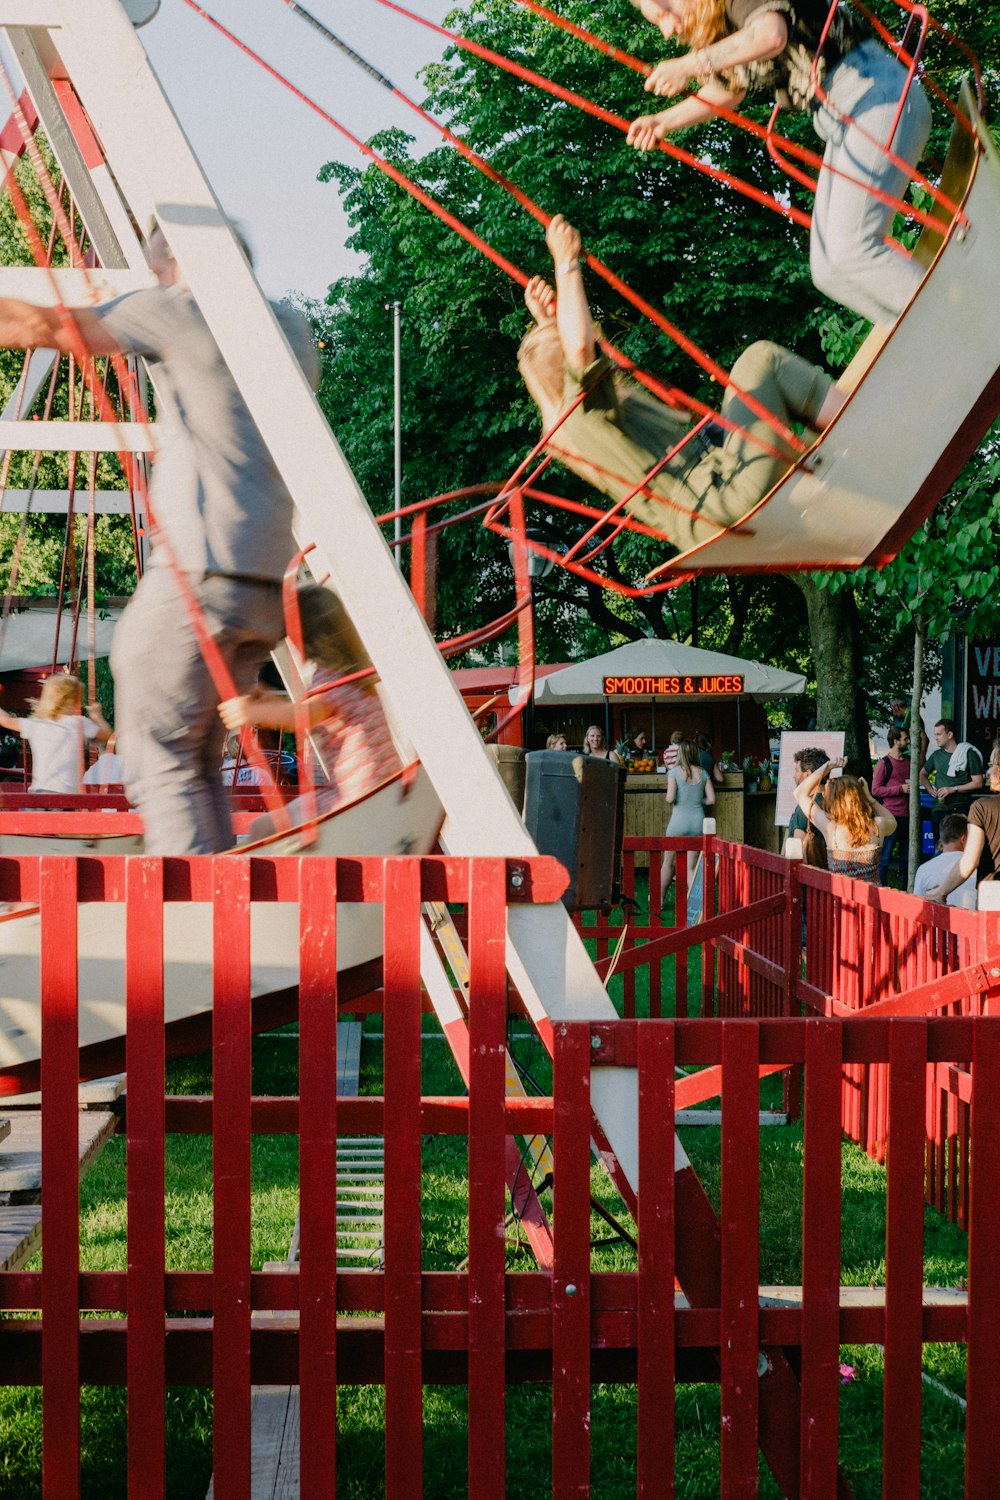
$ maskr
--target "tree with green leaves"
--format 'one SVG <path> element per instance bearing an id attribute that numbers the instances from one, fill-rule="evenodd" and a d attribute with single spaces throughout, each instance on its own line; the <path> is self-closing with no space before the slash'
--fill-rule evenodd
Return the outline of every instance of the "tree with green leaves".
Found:
<path id="1" fill-rule="evenodd" d="M 803 234 L 793 224 L 663 154 L 638 156 L 613 127 L 545 96 L 468 53 L 452 49 L 425 73 L 428 109 L 551 212 L 565 211 L 584 233 L 589 248 L 724 365 L 757 338 L 776 337 L 813 359 L 839 369 L 867 331 L 864 323 L 825 302 L 810 284 Z M 516 376 L 515 350 L 526 323 L 518 287 L 377 171 L 332 162 L 321 173 L 342 195 L 363 269 L 333 284 L 325 306 L 310 308 L 327 349 L 321 400 L 376 513 L 391 507 L 391 374 L 386 303 L 404 303 L 404 504 L 482 481 L 503 482 L 537 437 L 537 417 Z M 640 635 L 671 635 L 796 666 L 815 665 L 818 725 L 845 728 L 853 761 L 863 769 L 868 743 L 866 646 L 883 643 L 899 623 L 865 570 L 840 583 L 817 577 L 704 578 L 670 593 L 630 600 L 557 570 L 539 586 L 539 641 L 549 659 L 586 654 Z M 477 0 L 450 17 L 453 28 L 629 118 L 646 108 L 639 78 L 506 0 Z M 539 225 L 448 146 L 414 159 L 408 137 L 389 130 L 372 143 L 528 274 L 548 268 Z M 510 604 L 512 581 L 504 544 L 470 521 L 443 534 L 439 616 L 446 634 L 485 623 Z M 716 405 L 720 394 L 695 363 L 602 283 L 590 277 L 587 288 L 607 334 L 637 363 Z M 677 143 L 763 189 L 809 206 L 753 138 L 723 122 L 711 122 Z M 562 0 L 560 13 L 653 62 L 663 53 L 663 42 L 625 0 L 598 10 L 580 0 Z M 632 533 L 602 557 L 610 580 L 635 582 L 662 556 L 661 549 Z M 973 23 L 953 2 L 938 8 L 987 52 L 996 30 L 997 4 L 978 8 Z M 528 516 L 554 545 L 572 539 L 562 514 L 547 509 Z M 953 90 L 956 67 L 934 35 L 927 42 L 927 58 Z M 780 128 L 815 145 L 804 117 L 783 116 Z M 584 494 L 572 477 L 560 474 L 550 487 L 568 495 Z M 931 169 L 944 156 L 946 131 L 931 138 Z M 968 546 L 983 546 L 982 532 L 971 531 Z"/>

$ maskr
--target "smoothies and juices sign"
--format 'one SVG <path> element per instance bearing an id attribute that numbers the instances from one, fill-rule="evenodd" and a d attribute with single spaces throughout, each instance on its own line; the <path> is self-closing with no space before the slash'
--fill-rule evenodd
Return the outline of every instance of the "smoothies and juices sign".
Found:
<path id="1" fill-rule="evenodd" d="M 627 675 L 605 676 L 603 690 L 606 696 L 677 697 L 691 696 L 702 697 L 729 697 L 742 695 L 744 691 L 744 676 L 740 674 L 695 674 L 691 675 Z"/>

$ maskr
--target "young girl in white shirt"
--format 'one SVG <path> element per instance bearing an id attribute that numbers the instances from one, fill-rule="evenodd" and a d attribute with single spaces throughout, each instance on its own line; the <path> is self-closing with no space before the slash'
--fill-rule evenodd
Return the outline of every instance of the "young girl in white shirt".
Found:
<path id="1" fill-rule="evenodd" d="M 29 718 L 21 718 L 0 710 L 0 726 L 20 735 L 29 743 L 32 756 L 31 791 L 64 794 L 81 793 L 87 742 L 93 738 L 108 741 L 112 732 L 97 702 L 88 704 L 86 718 L 81 712 L 83 701 L 83 685 L 78 677 L 64 673 L 50 676 L 43 683 L 41 693 Z"/>

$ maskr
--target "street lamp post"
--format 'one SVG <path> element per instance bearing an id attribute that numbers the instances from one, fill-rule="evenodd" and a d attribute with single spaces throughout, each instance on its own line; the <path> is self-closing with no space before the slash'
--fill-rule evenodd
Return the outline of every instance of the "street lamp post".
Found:
<path id="1" fill-rule="evenodd" d="M 536 583 L 549 574 L 554 566 L 553 559 L 535 550 L 529 545 L 527 555 L 527 567 L 532 615 L 534 616 Z M 524 732 L 525 748 L 530 751 L 533 731 L 533 685 L 525 702 L 524 717 Z M 528 543 L 537 542 L 549 544 L 549 540 L 543 532 L 535 528 L 528 528 L 525 533 Z M 512 539 L 508 544 L 508 551 L 512 567 L 515 563 L 515 543 Z"/>

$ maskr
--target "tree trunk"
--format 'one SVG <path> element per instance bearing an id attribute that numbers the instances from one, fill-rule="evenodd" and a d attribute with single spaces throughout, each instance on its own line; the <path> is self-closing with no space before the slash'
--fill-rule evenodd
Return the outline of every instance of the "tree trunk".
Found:
<path id="1" fill-rule="evenodd" d="M 817 586 L 808 575 L 797 575 L 794 581 L 805 597 L 817 685 L 817 729 L 845 731 L 845 750 L 851 772 L 869 778 L 871 774 L 869 742 L 870 733 L 866 702 L 862 686 L 863 671 L 860 621 L 853 589 L 847 588 L 835 593 Z"/>
<path id="2" fill-rule="evenodd" d="M 912 894 L 922 839 L 922 814 L 919 777 L 923 760 L 920 727 L 922 723 L 922 701 L 926 627 L 923 617 L 919 613 L 914 616 L 915 633 L 914 642 L 913 680 L 910 720 L 910 777 L 909 808 L 908 891 Z"/>

